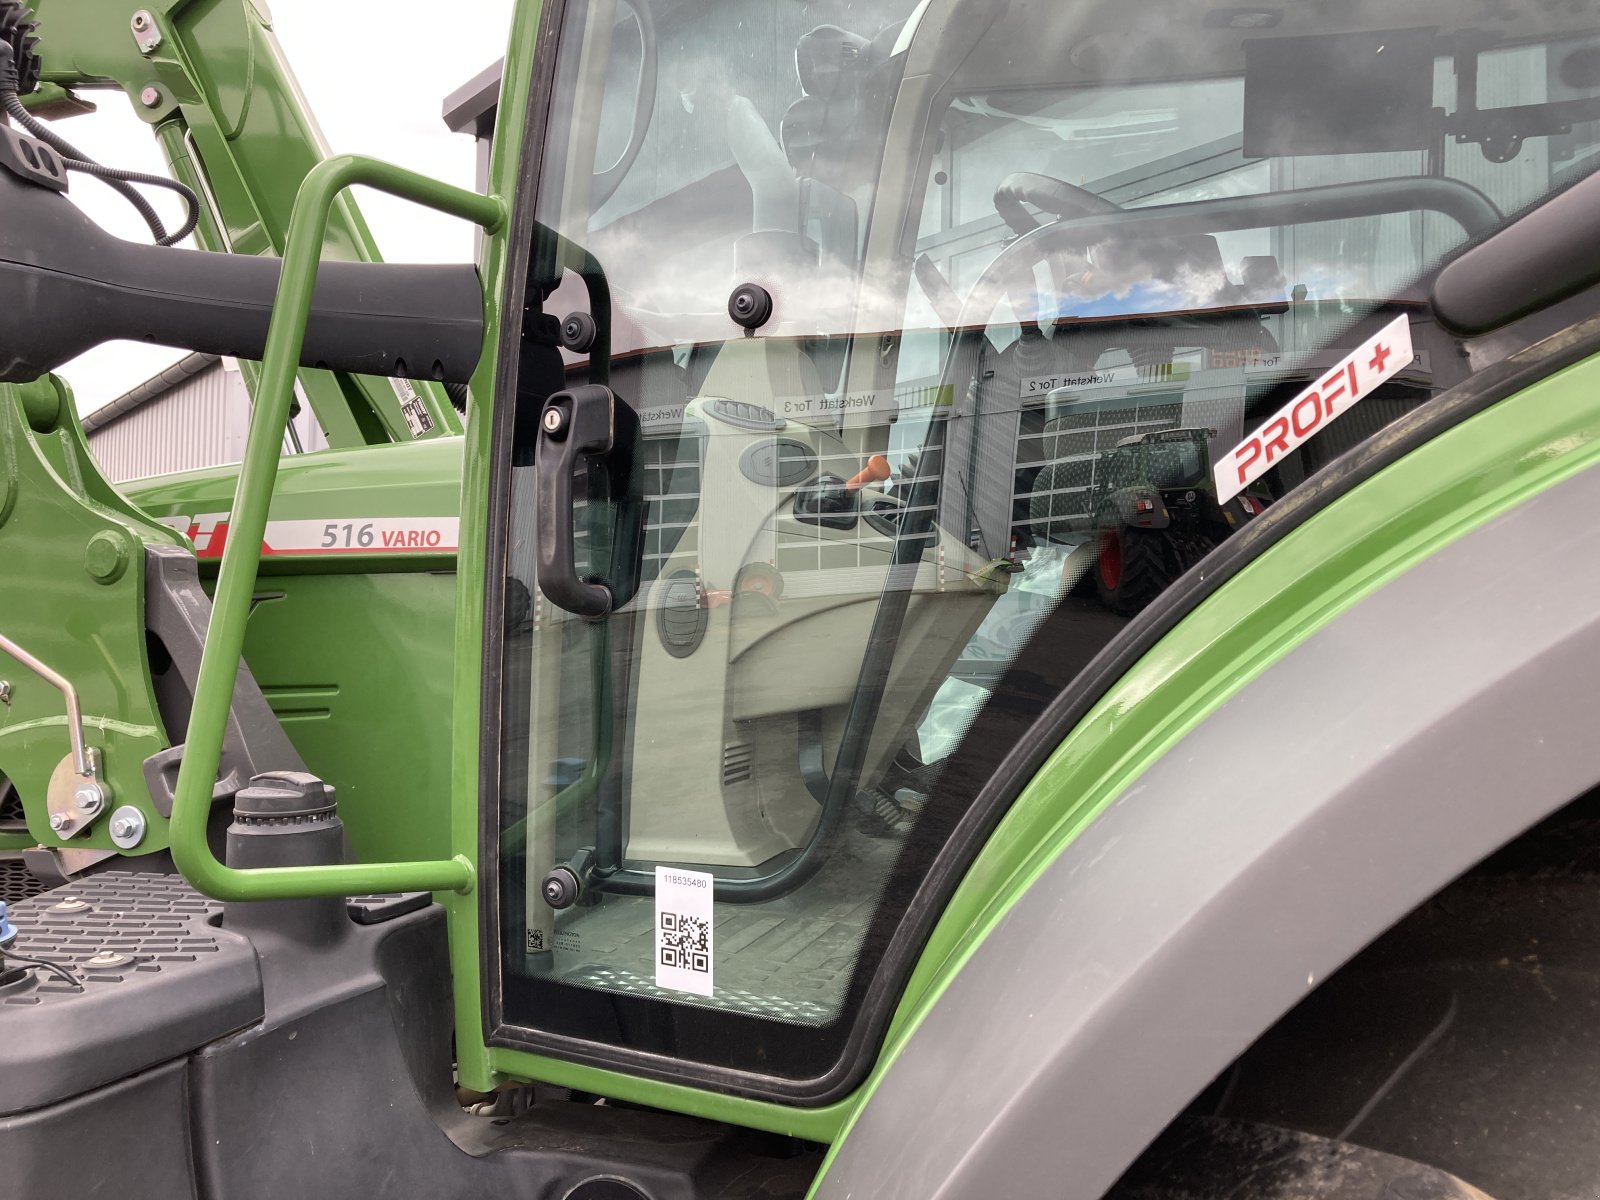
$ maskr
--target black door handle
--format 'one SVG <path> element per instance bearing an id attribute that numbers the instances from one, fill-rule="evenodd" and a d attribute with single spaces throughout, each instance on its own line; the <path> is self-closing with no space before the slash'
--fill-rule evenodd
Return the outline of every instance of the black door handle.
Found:
<path id="1" fill-rule="evenodd" d="M 630 600 L 637 590 L 643 549 L 643 503 L 634 469 L 639 429 L 637 415 L 604 385 L 589 384 L 553 394 L 541 411 L 536 447 L 538 580 L 542 593 L 556 606 L 585 617 L 600 618 Z M 580 579 L 575 563 L 573 477 L 584 458 L 589 460 L 590 539 L 591 563 L 603 573 Z"/>

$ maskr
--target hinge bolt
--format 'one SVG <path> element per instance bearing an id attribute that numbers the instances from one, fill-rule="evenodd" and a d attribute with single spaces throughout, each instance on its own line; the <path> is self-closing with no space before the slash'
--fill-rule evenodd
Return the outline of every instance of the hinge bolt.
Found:
<path id="1" fill-rule="evenodd" d="M 147 86 L 140 92 L 140 101 L 146 108 L 155 108 L 159 106 L 162 98 L 160 90 L 153 86 Z"/>
<path id="2" fill-rule="evenodd" d="M 146 829 L 146 821 L 142 811 L 131 805 L 125 805 L 113 811 L 109 824 L 109 831 L 112 842 L 120 849 L 127 850 L 133 849 L 143 840 Z"/>
<path id="3" fill-rule="evenodd" d="M 76 786 L 73 793 L 74 802 L 86 817 L 91 818 L 100 811 L 105 799 L 104 790 L 95 782 L 86 782 Z"/>

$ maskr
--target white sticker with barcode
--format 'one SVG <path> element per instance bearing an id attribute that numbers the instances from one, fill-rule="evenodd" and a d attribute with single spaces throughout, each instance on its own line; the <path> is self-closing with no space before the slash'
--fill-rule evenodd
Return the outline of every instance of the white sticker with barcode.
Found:
<path id="1" fill-rule="evenodd" d="M 714 877 L 710 874 L 657 865 L 655 896 L 655 982 L 658 987 L 708 996 L 713 995 L 713 897 Z"/>
<path id="2" fill-rule="evenodd" d="M 398 378 L 390 378 L 391 385 L 401 405 L 401 411 L 412 437 L 418 438 L 434 429 L 434 424 L 424 401 L 409 380 Z"/>

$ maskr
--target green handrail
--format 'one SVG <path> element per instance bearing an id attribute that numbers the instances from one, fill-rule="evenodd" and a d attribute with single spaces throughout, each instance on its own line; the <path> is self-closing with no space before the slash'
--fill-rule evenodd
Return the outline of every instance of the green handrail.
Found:
<path id="1" fill-rule="evenodd" d="M 368 157 L 345 155 L 322 160 L 308 172 L 294 202 L 278 286 L 261 367 L 261 384 L 251 417 L 176 789 L 169 831 L 173 860 L 186 880 L 203 893 L 222 900 L 269 900 L 416 890 L 470 892 L 475 885 L 475 870 L 466 856 L 429 861 L 241 869 L 224 866 L 209 849 L 206 830 L 228 714 L 239 665 L 285 428 L 330 209 L 338 195 L 353 184 L 364 185 L 474 222 L 492 234 L 502 229 L 508 215 L 502 198 L 468 191 Z"/>

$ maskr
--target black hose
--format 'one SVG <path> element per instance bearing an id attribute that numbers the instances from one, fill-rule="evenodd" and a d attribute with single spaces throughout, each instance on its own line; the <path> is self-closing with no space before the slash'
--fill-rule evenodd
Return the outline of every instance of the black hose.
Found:
<path id="1" fill-rule="evenodd" d="M 0 92 L 0 99 L 7 113 L 32 135 L 51 146 L 61 155 L 68 168 L 100 178 L 130 202 L 145 221 L 159 245 L 173 245 L 193 232 L 198 220 L 200 202 L 194 192 L 182 183 L 163 177 L 101 166 L 28 112 L 15 91 L 7 89 Z M 187 205 L 187 219 L 179 231 L 169 235 L 159 216 L 148 200 L 133 187 L 133 183 L 162 187 L 178 192 Z"/>
<path id="2" fill-rule="evenodd" d="M 51 146 L 66 159 L 78 162 L 88 162 L 86 155 L 35 118 L 21 104 L 20 99 L 14 91 L 0 91 L 0 98 L 8 114 L 35 137 Z M 165 228 L 158 215 L 146 199 L 128 184 L 117 180 L 106 180 L 108 184 L 126 198 L 139 212 L 158 241 L 166 236 Z"/>
<path id="3" fill-rule="evenodd" d="M 164 177 L 124 169 L 110 168 L 86 159 L 63 158 L 66 168 L 91 175 L 114 185 L 118 181 L 165 188 L 177 193 L 185 200 L 187 211 L 185 222 L 178 230 L 170 234 L 157 232 L 157 244 L 170 246 L 187 237 L 196 228 L 199 212 L 198 200 L 192 190 L 180 182 Z"/>
<path id="4" fill-rule="evenodd" d="M 68 969 L 47 960 L 21 954 L 12 949 L 0 949 L 0 966 L 7 960 L 29 969 L 47 971 L 81 992 L 84 986 Z"/>

